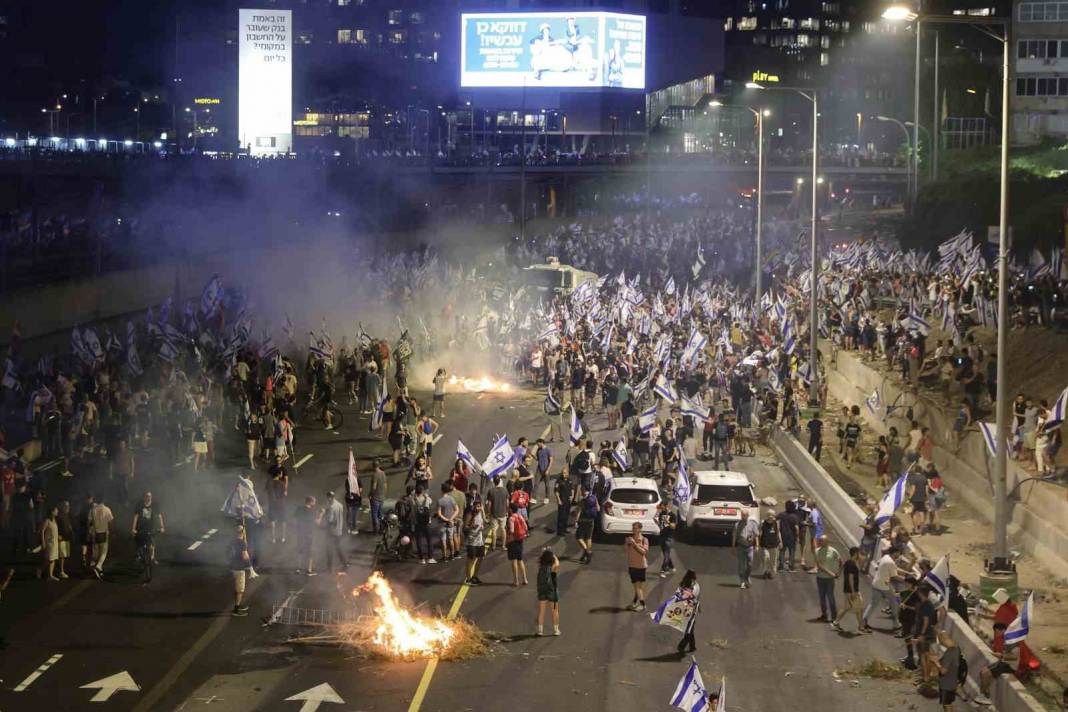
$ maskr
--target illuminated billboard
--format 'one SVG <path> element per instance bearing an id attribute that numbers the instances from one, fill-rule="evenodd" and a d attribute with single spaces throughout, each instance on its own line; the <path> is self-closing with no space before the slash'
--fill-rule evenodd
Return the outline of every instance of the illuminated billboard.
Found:
<path id="1" fill-rule="evenodd" d="M 464 13 L 461 17 L 461 87 L 611 87 L 643 89 L 645 84 L 646 17 L 604 12 L 549 12 L 545 13 Z"/>
<path id="2" fill-rule="evenodd" d="M 239 139 L 241 148 L 249 151 L 250 155 L 272 155 L 292 153 L 292 10 L 239 9 Z"/>

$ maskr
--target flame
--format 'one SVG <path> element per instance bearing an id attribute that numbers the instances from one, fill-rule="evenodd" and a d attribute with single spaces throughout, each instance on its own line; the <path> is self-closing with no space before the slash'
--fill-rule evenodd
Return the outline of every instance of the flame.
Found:
<path id="1" fill-rule="evenodd" d="M 430 657 L 438 655 L 449 648 L 457 634 L 456 629 L 442 619 L 415 616 L 402 605 L 395 595 L 388 581 L 380 572 L 374 571 L 367 582 L 353 591 L 355 597 L 366 591 L 372 591 L 377 598 L 374 608 L 374 618 L 378 620 L 372 641 L 387 653 L 399 657 Z"/>
<path id="2" fill-rule="evenodd" d="M 461 385 L 466 391 L 479 393 L 490 392 L 510 392 L 510 384 L 502 382 L 495 381 L 487 376 L 483 376 L 477 379 L 471 378 L 459 377 L 454 375 L 449 378 L 449 385 Z"/>

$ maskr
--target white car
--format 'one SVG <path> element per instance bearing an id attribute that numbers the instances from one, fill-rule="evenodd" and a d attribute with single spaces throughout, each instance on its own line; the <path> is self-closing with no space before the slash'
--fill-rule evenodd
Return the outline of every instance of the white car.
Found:
<path id="1" fill-rule="evenodd" d="M 602 532 L 607 535 L 618 534 L 631 534 L 633 522 L 640 522 L 643 534 L 658 535 L 660 531 L 656 519 L 657 508 L 661 501 L 661 495 L 654 480 L 634 477 L 617 477 L 612 480 L 611 488 L 602 508 L 600 521 Z"/>
<path id="2" fill-rule="evenodd" d="M 741 515 L 742 510 L 748 510 L 750 519 L 760 522 L 760 508 L 755 495 L 755 489 L 746 474 L 737 472 L 712 470 L 708 471 L 695 471 L 691 476 L 691 499 L 680 506 L 680 519 L 690 536 L 695 535 L 699 530 L 730 534 Z"/>

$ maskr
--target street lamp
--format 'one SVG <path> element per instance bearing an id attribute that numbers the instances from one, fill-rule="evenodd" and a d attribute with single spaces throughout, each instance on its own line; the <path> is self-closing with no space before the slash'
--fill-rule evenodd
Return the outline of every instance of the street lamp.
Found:
<path id="1" fill-rule="evenodd" d="M 758 150 L 757 201 L 756 228 L 755 277 L 754 307 L 758 307 L 762 294 L 762 242 L 763 220 L 764 180 L 764 130 L 763 121 L 764 117 L 770 116 L 770 111 L 766 109 L 758 110 L 748 106 L 726 108 L 742 108 L 753 114 L 756 119 Z M 714 100 L 708 105 L 715 108 L 724 107 L 724 103 Z"/>
<path id="2" fill-rule="evenodd" d="M 769 87 L 753 82 L 747 82 L 745 86 L 750 89 L 788 91 L 796 93 L 812 103 L 812 185 L 810 243 L 810 260 L 811 264 L 810 285 L 810 338 L 809 351 L 810 403 L 819 404 L 819 371 L 817 358 L 818 352 L 818 321 L 817 302 L 819 267 L 817 251 L 818 237 L 818 146 L 818 125 L 819 109 L 818 92 L 814 89 L 780 86 Z"/>
<path id="3" fill-rule="evenodd" d="M 892 123 L 900 127 L 904 134 L 905 138 L 906 157 L 907 161 L 906 168 L 906 197 L 904 202 L 906 205 L 906 213 L 911 210 L 913 182 L 911 156 L 914 151 L 912 146 L 909 132 L 905 124 L 899 120 L 889 117 L 880 115 L 875 117 L 877 121 Z"/>
<path id="4" fill-rule="evenodd" d="M 917 60 L 919 59 L 919 35 L 920 23 L 971 25 L 988 36 L 1002 43 L 1002 96 L 999 209 L 997 346 L 996 455 L 994 486 L 994 514 L 993 559 L 988 568 L 990 578 L 1015 577 L 1013 567 L 1008 557 L 1007 526 L 1007 504 L 1006 500 L 1008 400 L 1006 392 L 1007 330 L 1008 188 L 1008 168 L 1010 91 L 1010 17 L 998 17 L 919 15 L 909 11 L 917 23 Z M 909 19 L 900 6 L 886 8 L 883 14 L 884 19 Z M 919 62 L 917 61 L 915 93 L 915 122 L 918 126 Z M 988 28 L 996 24 L 1003 29 L 1000 35 Z"/>

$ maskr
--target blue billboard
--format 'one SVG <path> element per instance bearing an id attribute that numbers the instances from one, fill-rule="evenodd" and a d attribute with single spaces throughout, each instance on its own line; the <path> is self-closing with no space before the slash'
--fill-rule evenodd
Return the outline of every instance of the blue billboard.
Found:
<path id="1" fill-rule="evenodd" d="M 464 13 L 461 17 L 461 87 L 611 87 L 641 89 L 645 88 L 646 17 L 604 12 L 550 12 L 546 13 Z"/>

